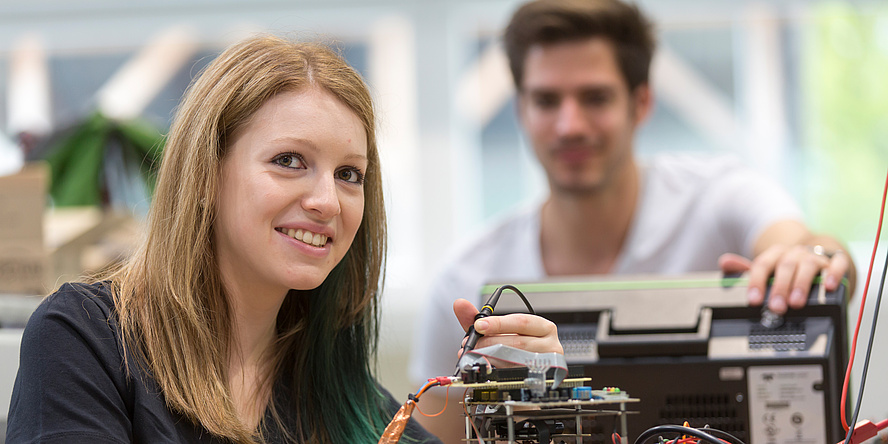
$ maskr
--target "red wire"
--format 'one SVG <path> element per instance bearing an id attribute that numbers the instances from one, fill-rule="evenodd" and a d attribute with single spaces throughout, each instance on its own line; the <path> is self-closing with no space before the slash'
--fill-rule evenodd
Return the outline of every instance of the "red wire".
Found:
<path id="1" fill-rule="evenodd" d="M 886 174 L 886 181 L 883 193 L 882 201 L 876 236 L 863 293 L 861 300 L 857 322 L 851 346 L 851 350 L 849 360 L 844 379 L 842 393 L 840 402 L 841 418 L 842 425 L 846 432 L 849 430 L 846 415 L 846 402 L 848 391 L 849 382 L 855 354 L 858 335 L 861 324 L 871 276 L 876 253 L 879 242 L 883 219 L 885 211 L 886 196 L 888 196 L 888 174 Z M 857 395 L 862 396 L 862 393 Z"/>
<path id="2" fill-rule="evenodd" d="M 669 442 L 671 444 L 682 444 L 695 443 L 699 443 L 700 438 L 694 437 L 686 437 L 681 438 L 677 438 Z M 719 437 L 719 440 L 727 444 L 731 444 L 726 440 Z"/>

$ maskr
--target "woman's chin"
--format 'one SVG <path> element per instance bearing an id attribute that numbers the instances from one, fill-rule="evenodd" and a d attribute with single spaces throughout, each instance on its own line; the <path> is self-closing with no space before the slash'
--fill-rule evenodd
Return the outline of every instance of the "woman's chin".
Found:
<path id="1" fill-rule="evenodd" d="M 308 277 L 304 276 L 299 279 L 293 280 L 289 283 L 289 288 L 293 290 L 302 291 L 312 290 L 318 287 L 323 283 L 327 276 L 327 274 L 320 278 L 314 277 Z"/>

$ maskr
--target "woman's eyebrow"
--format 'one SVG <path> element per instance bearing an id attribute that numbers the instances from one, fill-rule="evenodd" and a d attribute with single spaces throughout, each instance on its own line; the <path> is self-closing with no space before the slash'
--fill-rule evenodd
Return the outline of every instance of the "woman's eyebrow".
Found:
<path id="1" fill-rule="evenodd" d="M 292 136 L 281 136 L 272 139 L 271 143 L 277 143 L 296 144 L 315 152 L 319 152 L 323 149 L 310 139 Z M 364 154 L 358 153 L 349 153 L 344 156 L 346 160 L 359 161 L 368 161 L 368 157 Z"/>

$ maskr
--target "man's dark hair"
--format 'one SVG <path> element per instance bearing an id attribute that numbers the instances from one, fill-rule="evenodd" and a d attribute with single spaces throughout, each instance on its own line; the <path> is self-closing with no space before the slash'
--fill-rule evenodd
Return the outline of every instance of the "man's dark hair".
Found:
<path id="1" fill-rule="evenodd" d="M 648 81 L 650 64 L 656 44 L 651 24 L 636 6 L 624 3 L 618 0 L 535 0 L 521 6 L 514 14 L 505 32 L 504 42 L 516 88 L 522 89 L 524 63 L 529 49 L 536 44 L 544 45 L 603 37 L 613 45 L 618 63 L 630 90 Z"/>

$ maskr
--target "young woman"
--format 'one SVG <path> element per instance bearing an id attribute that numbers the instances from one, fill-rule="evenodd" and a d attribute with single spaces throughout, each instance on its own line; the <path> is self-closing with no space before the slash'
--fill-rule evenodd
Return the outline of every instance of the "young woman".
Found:
<path id="1" fill-rule="evenodd" d="M 325 47 L 260 35 L 225 50 L 188 89 L 171 128 L 144 237 L 137 251 L 118 269 L 88 284 L 66 284 L 39 307 L 26 328 L 8 423 L 7 443 L 34 442 L 94 443 L 295 442 L 328 443 L 376 442 L 399 405 L 371 375 L 377 337 L 378 301 L 385 249 L 385 222 L 372 102 L 364 82 L 351 67 Z M 527 315 L 488 326 L 486 341 L 496 341 L 499 333 L 517 334 L 534 351 L 560 350 L 553 324 Z M 405 434 L 415 441 L 437 440 L 415 425 Z M 462 308 L 459 321 L 471 323 L 472 309 Z"/>

